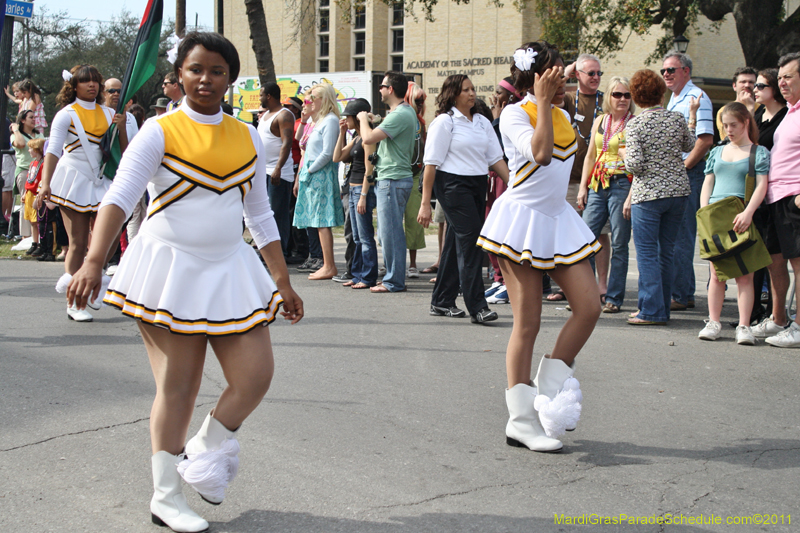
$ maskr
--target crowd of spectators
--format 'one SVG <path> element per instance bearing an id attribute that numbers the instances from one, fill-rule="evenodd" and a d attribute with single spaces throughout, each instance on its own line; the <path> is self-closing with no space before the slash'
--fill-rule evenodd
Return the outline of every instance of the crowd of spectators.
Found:
<path id="1" fill-rule="evenodd" d="M 430 315 L 458 317 L 468 314 L 478 323 L 498 317 L 488 306 L 510 302 L 498 256 L 489 253 L 491 286 L 484 291 L 484 255 L 476 245 L 483 220 L 507 187 L 514 187 L 500 129 L 501 114 L 511 106 L 520 105 L 528 89 L 515 87 L 513 77 L 499 81 L 486 119 L 471 81 L 465 75 L 450 76 L 438 91 L 436 118 L 429 126 L 425 124 L 426 92 L 399 72 L 387 72 L 378 91 L 389 112 L 385 118 L 373 113 L 368 100 L 350 100 L 342 109 L 332 86 L 319 83 L 297 97 L 282 97 L 277 83 L 262 86 L 258 130 L 267 155 L 268 189 L 287 264 L 295 264 L 313 280 L 332 280 L 351 288 L 383 293 L 406 291 L 406 280 L 433 273 Z M 729 178 L 724 165 L 742 162 L 750 144 L 757 145 L 758 194 L 748 216 L 763 236 L 772 261 L 767 267 L 737 278 L 740 338 L 785 336 L 794 331 L 786 311 L 789 261 L 795 269 L 793 246 L 778 237 L 795 234 L 791 201 L 800 190 L 795 180 L 796 147 L 791 139 L 798 81 L 796 53 L 782 57 L 777 69 L 738 68 L 731 79 L 737 106 L 725 106 L 715 116 L 720 142 L 713 150 L 714 120 L 710 98 L 692 82 L 692 61 L 685 53 L 671 52 L 664 57 L 660 74 L 644 69 L 629 78 L 614 76 L 603 85 L 601 59 L 585 53 L 564 68 L 564 76 L 578 81 L 560 105 L 570 118 L 577 143 L 566 200 L 580 214 L 602 247 L 592 258 L 603 313 L 621 313 L 627 299 L 638 303 L 626 319 L 632 325 L 667 325 L 671 313 L 696 307 L 695 250 L 697 235 L 695 215 L 700 206 L 737 193 L 740 179 Z M 47 133 L 41 93 L 32 80 L 23 80 L 4 90 L 20 112 L 8 129 L 15 155 L 3 155 L 3 231 L 33 237 L 27 254 L 45 261 L 64 259 L 71 241 L 86 242 L 89 222 L 64 226 L 63 213 L 52 204 L 33 207 L 47 148 L 34 141 Z M 147 109 L 131 101 L 116 118 L 123 150 L 150 114 L 158 116 L 181 105 L 183 94 L 176 75 L 170 72 L 163 78 L 163 97 Z M 726 284 L 709 268 L 709 319 L 699 338 L 710 339 L 721 335 L 721 300 Z M 439 254 L 434 264 L 418 269 L 416 252 L 425 246 L 425 229 L 432 223 L 438 228 Z M 121 252 L 136 235 L 149 199 L 144 195 L 121 238 Z M 347 242 L 344 271 L 337 270 L 332 228 L 344 225 Z M 631 235 L 636 245 L 638 295 L 626 295 Z M 116 109 L 122 82 L 107 79 L 96 100 Z M 541 288 L 549 301 L 567 300 L 562 289 L 551 283 L 546 268 Z M 14 195 L 19 193 L 19 219 L 10 225 Z M 457 295 L 463 295 L 466 312 L 456 306 Z"/>

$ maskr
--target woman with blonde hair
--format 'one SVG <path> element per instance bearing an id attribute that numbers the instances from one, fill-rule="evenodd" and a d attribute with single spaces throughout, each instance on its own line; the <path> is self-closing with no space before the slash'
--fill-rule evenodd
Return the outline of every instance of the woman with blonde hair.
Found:
<path id="1" fill-rule="evenodd" d="M 333 156 L 339 133 L 339 125 L 340 113 L 334 88 L 329 84 L 318 84 L 311 88 L 309 112 L 315 127 L 309 136 L 303 160 L 296 183 L 297 201 L 295 208 L 293 225 L 298 228 L 317 228 L 323 255 L 323 267 L 309 275 L 310 280 L 332 279 L 338 272 L 334 261 L 332 227 L 344 224 L 344 214 L 342 209 L 338 179 L 338 163 L 333 162 Z"/>
<path id="2" fill-rule="evenodd" d="M 624 300 L 628 266 L 628 244 L 630 240 L 631 228 L 630 216 L 625 214 L 623 208 L 634 176 L 626 170 L 623 158 L 625 153 L 625 129 L 635 109 L 631 96 L 629 79 L 614 75 L 609 81 L 602 106 L 604 114 L 594 121 L 589 139 L 594 141 L 596 157 L 587 156 L 584 161 L 582 177 L 577 198 L 578 206 L 584 208 L 583 219 L 598 239 L 606 222 L 610 223 L 612 255 L 610 272 L 603 313 L 618 313 Z"/>
<path id="3" fill-rule="evenodd" d="M 419 278 L 419 271 L 416 263 L 417 251 L 426 247 L 424 229 L 417 219 L 418 214 L 422 199 L 422 195 L 419 185 L 423 164 L 424 146 L 427 134 L 424 117 L 426 106 L 425 107 L 426 94 L 422 88 L 414 82 L 408 81 L 408 89 L 404 99 L 414 110 L 420 125 L 419 140 L 416 144 L 418 148 L 412 159 L 413 183 L 404 216 L 404 226 L 406 238 L 406 246 L 409 252 L 409 265 L 407 272 L 408 278 Z"/>

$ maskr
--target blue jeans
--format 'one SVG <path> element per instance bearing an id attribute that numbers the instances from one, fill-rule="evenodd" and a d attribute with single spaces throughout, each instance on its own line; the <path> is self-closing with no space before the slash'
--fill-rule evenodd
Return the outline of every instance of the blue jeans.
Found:
<path id="1" fill-rule="evenodd" d="M 291 229 L 291 200 L 293 192 L 293 183 L 281 179 L 279 185 L 272 185 L 270 176 L 268 174 L 267 179 L 269 201 L 274 214 L 274 218 L 279 232 L 282 249 L 284 256 L 288 256 L 288 247 Z"/>
<path id="2" fill-rule="evenodd" d="M 673 253 L 676 247 L 676 235 L 675 228 L 679 226 L 686 212 L 687 197 L 675 197 L 647 201 L 632 205 L 632 227 L 637 256 L 637 262 L 639 274 L 638 293 L 638 317 L 645 320 L 664 322 L 670 319 L 670 305 L 671 283 L 673 276 Z"/>
<path id="3" fill-rule="evenodd" d="M 366 197 L 366 213 L 362 215 L 357 212 L 357 206 L 361 196 L 362 186 L 351 185 L 349 195 L 349 208 L 352 231 L 352 237 L 355 247 L 352 259 L 351 273 L 353 277 L 353 283 L 361 282 L 371 287 L 375 285 L 377 281 L 378 272 L 377 249 L 374 237 L 373 212 L 377 204 L 377 198 L 373 187 L 370 187 Z"/>
<path id="4" fill-rule="evenodd" d="M 413 179 L 410 174 L 409 177 L 396 180 L 388 179 L 378 180 L 375 185 L 377 201 L 377 210 L 379 231 L 386 273 L 383 279 L 383 284 L 389 291 L 394 292 L 405 290 L 406 261 L 406 242 L 403 224 L 405 208 L 408 201 L 413 183 Z"/>
<path id="5" fill-rule="evenodd" d="M 606 301 L 621 307 L 624 300 L 628 268 L 629 251 L 628 247 L 631 233 L 631 221 L 626 219 L 623 215 L 623 207 L 631 186 L 628 178 L 624 176 L 610 181 L 609 187 L 605 189 L 599 187 L 597 192 L 589 189 L 587 204 L 582 217 L 597 238 L 607 220 L 610 220 L 611 234 L 611 245 L 612 251 Z"/>
<path id="6" fill-rule="evenodd" d="M 678 229 L 674 253 L 674 267 L 671 298 L 677 302 L 686 305 L 689 300 L 694 300 L 695 292 L 694 251 L 697 239 L 697 229 L 696 214 L 700 206 L 700 194 L 704 180 L 705 161 L 701 160 L 697 165 L 687 171 L 691 188 L 691 192 L 688 198 L 684 218 Z"/>

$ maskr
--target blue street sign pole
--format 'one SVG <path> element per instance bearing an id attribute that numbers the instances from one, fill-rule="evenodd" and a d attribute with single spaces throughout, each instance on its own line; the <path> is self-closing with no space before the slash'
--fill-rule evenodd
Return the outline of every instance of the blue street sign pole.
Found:
<path id="1" fill-rule="evenodd" d="M 10 75 L 10 63 L 13 39 L 14 17 L 5 15 L 3 19 L 2 33 L 0 35 L 0 88 L 8 87 Z M 3 130 L 0 135 L 0 154 L 9 154 L 14 152 L 10 146 L 10 134 L 7 130 L 7 119 L 8 99 L 4 94 L 0 98 L 0 126 Z M 7 1 L 3 0 L 4 7 L 7 7 Z"/>

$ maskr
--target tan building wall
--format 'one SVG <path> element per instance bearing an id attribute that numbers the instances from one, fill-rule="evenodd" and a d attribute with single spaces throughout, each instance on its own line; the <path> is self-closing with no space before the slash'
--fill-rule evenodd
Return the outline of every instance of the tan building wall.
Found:
<path id="1" fill-rule="evenodd" d="M 429 95 L 426 118 L 431 119 L 435 110 L 435 98 L 447 76 L 456 72 L 469 75 L 481 97 L 488 98 L 498 81 L 509 74 L 510 56 L 522 42 L 538 39 L 541 27 L 531 6 L 518 13 L 508 1 L 503 9 L 490 5 L 484 0 L 476 0 L 465 5 L 445 0 L 434 6 L 435 23 L 426 22 L 421 16 L 416 22 L 410 17 L 405 18 L 403 63 L 405 72 L 421 74 L 423 87 Z M 688 51 L 694 62 L 693 76 L 717 103 L 724 103 L 734 96 L 725 81 L 744 60 L 733 20 L 730 14 L 718 31 L 712 29 L 711 22 L 701 16 L 699 32 L 686 35 L 690 40 Z M 291 35 L 294 29 L 284 1 L 264 0 L 276 72 L 286 74 L 317 71 L 317 31 L 306 34 L 300 43 L 292 42 Z M 365 69 L 369 71 L 384 71 L 390 67 L 391 32 L 390 28 L 391 8 L 379 0 L 367 0 Z M 630 37 L 624 49 L 612 57 L 602 59 L 606 80 L 612 75 L 630 76 L 641 67 L 660 68 L 660 61 L 647 65 L 646 59 L 655 46 L 658 30 L 654 28 L 650 35 Z M 257 74 L 245 10 L 241 0 L 224 0 L 224 31 L 240 52 L 242 60 L 242 76 Z M 353 26 L 341 22 L 335 2 L 330 0 L 331 13 L 329 62 L 331 71 L 353 71 Z M 788 0 L 787 12 L 791 13 L 800 4 L 800 0 Z"/>

